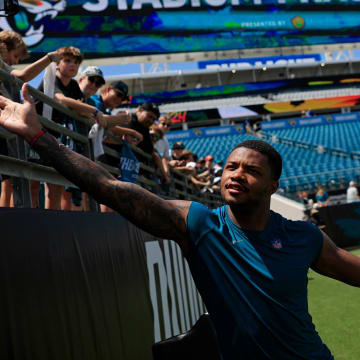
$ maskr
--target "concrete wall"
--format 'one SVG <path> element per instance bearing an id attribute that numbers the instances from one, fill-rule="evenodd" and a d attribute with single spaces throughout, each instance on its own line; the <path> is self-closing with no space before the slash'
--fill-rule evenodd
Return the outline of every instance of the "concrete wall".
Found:
<path id="1" fill-rule="evenodd" d="M 280 195 L 276 194 L 274 194 L 271 199 L 271 210 L 272 210 L 291 220 L 302 220 L 302 219 L 304 215 L 304 205 Z"/>

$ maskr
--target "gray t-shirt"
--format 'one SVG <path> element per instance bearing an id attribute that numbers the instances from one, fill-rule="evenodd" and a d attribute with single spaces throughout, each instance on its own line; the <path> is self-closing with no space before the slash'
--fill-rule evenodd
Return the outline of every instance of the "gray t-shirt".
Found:
<path id="1" fill-rule="evenodd" d="M 12 93 L 11 93 L 9 85 L 10 85 L 8 81 L 4 81 L 0 80 L 0 91 L 3 96 L 10 99 L 13 99 Z M 13 69 L 12 67 L 5 63 L 3 59 L 0 58 L 0 69 L 1 69 L 9 73 L 10 74 Z"/>

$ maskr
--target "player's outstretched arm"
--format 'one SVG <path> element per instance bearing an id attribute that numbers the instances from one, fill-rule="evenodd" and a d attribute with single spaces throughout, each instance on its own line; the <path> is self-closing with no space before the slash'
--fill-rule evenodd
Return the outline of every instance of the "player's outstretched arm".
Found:
<path id="1" fill-rule="evenodd" d="M 157 196 L 137 185 L 116 180 L 113 176 L 100 166 L 88 159 L 70 150 L 63 145 L 58 143 L 54 137 L 47 133 L 36 140 L 34 148 L 42 158 L 50 161 L 56 170 L 84 191 L 88 193 L 98 201 L 114 209 L 140 228 L 154 235 L 162 238 L 176 240 L 186 255 L 187 251 L 186 218 L 190 202 L 184 201 L 167 201 Z M 42 128 L 38 119 L 33 102 L 29 95 L 26 83 L 22 90 L 25 104 L 19 104 L 0 96 L 0 124 L 8 130 L 21 136 L 30 143 Z"/>
<path id="2" fill-rule="evenodd" d="M 353 254 L 336 246 L 332 240 L 323 232 L 323 246 L 319 257 L 316 262 L 312 267 L 313 269 L 321 274 L 343 282 L 350 285 L 360 287 L 360 257 Z"/>

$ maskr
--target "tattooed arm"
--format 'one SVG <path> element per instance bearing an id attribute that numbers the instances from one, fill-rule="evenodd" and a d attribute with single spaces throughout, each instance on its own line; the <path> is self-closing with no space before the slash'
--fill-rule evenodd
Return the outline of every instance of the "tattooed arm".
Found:
<path id="1" fill-rule="evenodd" d="M 55 138 L 46 133 L 36 141 L 34 148 L 42 158 L 50 161 L 56 170 L 84 191 L 88 193 L 98 201 L 114 209 L 140 228 L 156 236 L 174 240 L 181 246 L 185 256 L 187 252 L 188 242 L 186 227 L 186 218 L 190 204 L 190 201 L 167 201 L 157 196 L 137 185 L 116 180 L 113 176 L 100 166 L 88 159 L 59 144 Z M 10 131 L 22 136 L 29 143 L 41 129 L 41 125 L 36 114 L 32 100 L 29 96 L 26 84 L 23 89 L 24 104 L 19 104 L 0 96 L 0 124 Z"/>

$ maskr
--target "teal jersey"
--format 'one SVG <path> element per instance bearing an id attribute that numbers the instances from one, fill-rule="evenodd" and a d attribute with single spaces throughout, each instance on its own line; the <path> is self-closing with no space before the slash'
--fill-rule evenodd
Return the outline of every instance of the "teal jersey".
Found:
<path id="1" fill-rule="evenodd" d="M 228 207 L 224 206 L 214 210 L 210 210 L 201 204 L 193 202 L 188 213 L 187 224 L 190 240 L 189 251 L 187 259 L 195 282 L 215 326 L 222 354 L 224 360 L 329 360 L 333 358 L 328 348 L 322 342 L 314 327 L 308 309 L 307 294 L 308 272 L 309 268 L 319 255 L 322 247 L 322 234 L 316 227 L 309 223 L 301 221 L 289 221 L 273 211 L 264 231 L 247 231 L 236 225 L 228 215 Z"/>

